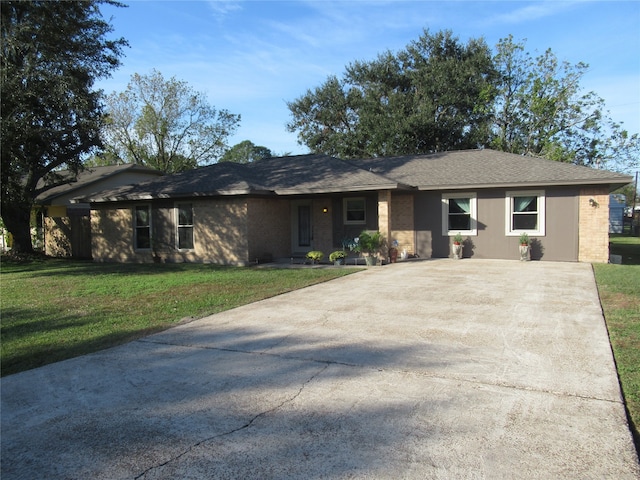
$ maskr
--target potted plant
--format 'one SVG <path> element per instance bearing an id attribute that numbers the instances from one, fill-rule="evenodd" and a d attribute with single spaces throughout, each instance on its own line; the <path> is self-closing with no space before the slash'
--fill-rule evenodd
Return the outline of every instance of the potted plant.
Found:
<path id="1" fill-rule="evenodd" d="M 520 261 L 530 261 L 530 241 L 529 237 L 527 233 L 522 233 L 519 238 L 519 243 Z"/>
<path id="2" fill-rule="evenodd" d="M 342 265 L 346 256 L 346 252 L 343 250 L 337 250 L 332 252 L 329 256 L 329 260 L 335 264 L 333 265 Z"/>
<path id="3" fill-rule="evenodd" d="M 366 231 L 362 231 L 360 235 L 356 240 L 356 246 L 354 250 L 364 255 L 367 266 L 373 266 L 376 262 L 378 253 L 382 244 L 383 240 L 382 236 L 380 232 L 370 233 Z"/>
<path id="4" fill-rule="evenodd" d="M 310 260 L 311 260 L 312 264 L 318 264 L 322 260 L 324 256 L 323 252 L 319 251 L 311 251 L 306 254 L 306 258 Z"/>
<path id="5" fill-rule="evenodd" d="M 452 251 L 454 259 L 461 259 L 462 257 L 463 244 L 462 246 L 463 239 L 461 233 L 457 233 L 453 238 Z"/>
<path id="6" fill-rule="evenodd" d="M 399 244 L 397 240 L 393 240 L 391 248 L 389 248 L 389 259 L 390 263 L 395 263 L 397 262 L 398 252 L 398 248 L 397 248 Z"/>

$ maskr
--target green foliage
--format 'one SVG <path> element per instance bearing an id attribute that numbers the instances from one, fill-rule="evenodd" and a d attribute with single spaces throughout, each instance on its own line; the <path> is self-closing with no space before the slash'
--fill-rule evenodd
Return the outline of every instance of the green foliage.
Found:
<path id="1" fill-rule="evenodd" d="M 314 263 L 318 263 L 321 262 L 324 257 L 324 253 L 320 251 L 311 251 L 306 254 L 306 258 L 313 261 Z"/>
<path id="2" fill-rule="evenodd" d="M 134 74 L 125 91 L 120 93 L 113 92 L 107 99 L 109 118 L 103 133 L 105 144 L 113 157 L 123 159 L 128 163 L 135 163 L 151 167 L 167 173 L 173 173 L 212 163 L 219 159 L 227 148 L 226 141 L 235 131 L 240 121 L 240 116 L 232 114 L 225 110 L 217 110 L 208 103 L 204 94 L 195 91 L 185 82 L 173 78 L 165 80 L 161 73 L 154 70 L 150 75 Z"/>
<path id="3" fill-rule="evenodd" d="M 529 236 L 527 233 L 521 233 L 519 237 L 519 244 L 522 245 L 529 245 L 530 241 Z"/>
<path id="4" fill-rule="evenodd" d="M 186 317 L 198 318 L 351 273 L 356 270 L 324 269 L 258 269 L 195 264 L 102 264 L 62 260 L 33 261 L 26 263 L 15 263 L 2 258 L 3 300 L 0 307 L 1 359 L 3 376 L 124 343 L 174 325 Z"/>
<path id="5" fill-rule="evenodd" d="M 62 167 L 77 172 L 82 166 L 82 157 L 100 147 L 99 132 L 103 122 L 101 91 L 92 90 L 95 80 L 108 76 L 119 64 L 119 58 L 126 43 L 123 39 L 113 40 L 106 39 L 112 28 L 102 17 L 99 8 L 101 3 L 119 4 L 113 2 L 89 0 L 80 2 L 42 1 L 4 1 L 0 3 L 1 17 L 1 56 L 0 61 L 1 95 L 1 203 L 2 217 L 7 228 L 13 235 L 15 252 L 31 253 L 32 249 L 29 227 L 29 217 L 34 200 L 39 193 L 60 183 L 60 179 L 51 173 Z M 48 175 L 48 185 L 37 184 Z"/>
<path id="6" fill-rule="evenodd" d="M 321 85 L 288 104 L 292 117 L 287 130 L 298 133 L 298 140 L 312 151 L 345 158 L 404 155 L 489 146 L 498 150 L 590 166 L 611 168 L 631 172 L 640 168 L 640 138 L 637 133 L 632 135 L 608 117 L 603 100 L 593 92 L 581 93 L 580 81 L 589 68 L 584 62 L 574 65 L 559 61 L 550 49 L 534 59 L 526 52 L 522 43 L 513 43 L 513 36 L 500 40 L 494 55 L 482 40 L 471 39 L 464 45 L 448 31 L 431 34 L 427 31 L 396 54 L 385 52 L 372 61 L 356 61 L 348 65 L 342 77 L 331 76 Z"/>
<path id="7" fill-rule="evenodd" d="M 257 146 L 248 140 L 246 140 L 237 144 L 226 151 L 220 160 L 221 163 L 227 161 L 245 164 L 254 162 L 263 159 L 272 157 L 272 153 L 270 149 L 262 146 Z"/>
<path id="8" fill-rule="evenodd" d="M 353 249 L 357 252 L 362 253 L 370 255 L 375 255 L 380 249 L 383 243 L 383 237 L 381 233 L 377 232 L 371 233 L 365 230 L 366 231 L 362 231 L 356 241 L 355 249 Z"/>
<path id="9" fill-rule="evenodd" d="M 453 242 L 455 244 L 462 244 L 463 240 L 461 233 L 457 233 L 454 237 Z"/>
<path id="10" fill-rule="evenodd" d="M 550 49 L 535 58 L 525 52 L 523 43 L 513 43 L 513 37 L 509 36 L 498 43 L 494 63 L 500 73 L 495 108 L 494 138 L 491 144 L 492 148 L 509 152 L 543 157 L 554 160 L 598 167 L 614 167 L 621 170 L 637 168 L 640 146 L 638 135 L 631 135 L 610 119 L 604 109 L 604 100 L 592 92 L 581 94 L 580 81 L 589 68 L 583 62 L 575 65 L 559 61 Z"/>
<path id="11" fill-rule="evenodd" d="M 481 106 L 491 102 L 493 72 L 490 52 L 483 40 L 470 40 L 465 46 L 448 31 L 432 35 L 426 30 L 422 36 L 397 54 L 387 52 L 370 62 L 356 61 L 348 66 L 342 79 L 332 76 L 321 86 L 288 104 L 293 119 L 286 128 L 297 133 L 300 143 L 307 145 L 314 152 L 320 152 L 345 158 L 423 153 L 459 148 L 475 148 L 488 129 L 491 111 Z"/>
<path id="12" fill-rule="evenodd" d="M 330 253 L 329 258 L 330 261 L 333 262 L 337 261 L 337 260 L 346 258 L 346 252 L 343 250 L 337 250 Z"/>

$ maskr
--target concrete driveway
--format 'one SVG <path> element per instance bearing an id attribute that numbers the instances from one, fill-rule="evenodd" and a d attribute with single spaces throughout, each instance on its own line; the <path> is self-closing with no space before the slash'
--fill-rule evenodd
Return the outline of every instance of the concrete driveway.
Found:
<path id="1" fill-rule="evenodd" d="M 640 478 L 640 469 L 629 431 L 591 267 L 586 264 L 471 260 L 435 260 L 379 267 L 206 318 L 116 348 L 2 378 L 2 479 L 278 479 L 282 478 L 325 479 L 359 478 L 386 479 Z"/>

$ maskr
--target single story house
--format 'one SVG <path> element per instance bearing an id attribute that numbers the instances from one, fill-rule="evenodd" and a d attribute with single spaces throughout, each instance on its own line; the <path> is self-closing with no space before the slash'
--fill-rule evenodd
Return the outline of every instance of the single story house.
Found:
<path id="1" fill-rule="evenodd" d="M 142 181 L 161 176 L 162 172 L 147 167 L 131 164 L 120 165 L 88 167 L 76 174 L 67 170 L 57 171 L 51 181 L 60 184 L 43 192 L 36 197 L 35 206 L 40 212 L 38 222 L 41 229 L 41 239 L 44 253 L 51 256 L 83 258 L 91 258 L 90 205 L 86 203 L 72 202 L 73 198 L 93 195 L 100 191 L 126 185 L 136 184 Z M 43 188 L 48 180 L 42 179 L 36 188 Z"/>
<path id="2" fill-rule="evenodd" d="M 609 192 L 632 181 L 631 177 L 612 172 L 485 149 L 386 158 L 375 158 L 347 161 L 324 155 L 311 155 L 271 158 L 249 164 L 221 163 L 103 192 L 83 200 L 91 204 L 92 255 L 95 261 L 142 262 L 207 262 L 225 264 L 249 264 L 265 260 L 302 256 L 310 250 L 321 250 L 327 255 L 364 230 L 380 232 L 403 253 L 422 258 L 449 257 L 453 237 L 460 232 L 464 239 L 463 257 L 503 259 L 518 259 L 519 235 L 524 232 L 532 238 L 531 257 L 535 260 L 608 262 Z"/>

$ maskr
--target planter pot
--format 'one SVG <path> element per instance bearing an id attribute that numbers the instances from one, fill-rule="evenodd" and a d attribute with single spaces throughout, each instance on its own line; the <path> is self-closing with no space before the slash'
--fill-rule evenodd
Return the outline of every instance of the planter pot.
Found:
<path id="1" fill-rule="evenodd" d="M 530 259 L 530 246 L 528 245 L 519 245 L 520 259 L 522 261 L 529 261 Z"/>
<path id="2" fill-rule="evenodd" d="M 390 263 L 396 263 L 397 261 L 398 254 L 398 250 L 395 248 L 390 248 L 389 251 L 389 255 Z"/>
<path id="3" fill-rule="evenodd" d="M 456 259 L 461 259 L 462 257 L 462 244 L 452 244 L 452 250 L 453 258 Z"/>
<path id="4" fill-rule="evenodd" d="M 344 259 L 338 259 L 334 260 L 334 266 L 340 266 L 344 264 Z"/>
<path id="5" fill-rule="evenodd" d="M 375 266 L 377 261 L 376 257 L 375 257 L 371 255 L 366 255 L 365 257 L 365 261 L 367 266 Z"/>

